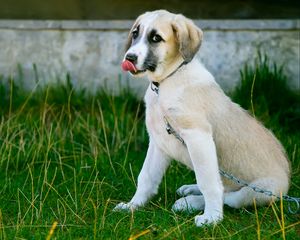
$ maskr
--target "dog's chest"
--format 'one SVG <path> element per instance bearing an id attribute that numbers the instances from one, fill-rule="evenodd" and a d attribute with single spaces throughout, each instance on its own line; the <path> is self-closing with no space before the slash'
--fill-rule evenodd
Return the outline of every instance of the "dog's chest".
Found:
<path id="1" fill-rule="evenodd" d="M 164 109 L 160 104 L 156 95 L 152 96 L 145 97 L 146 105 L 146 124 L 151 140 L 155 142 L 156 146 L 158 147 L 163 151 L 171 158 L 180 162 L 186 165 L 192 169 L 192 165 L 189 156 L 188 152 L 184 144 L 183 144 L 173 135 L 168 133 L 167 129 L 166 118 L 166 113 Z"/>

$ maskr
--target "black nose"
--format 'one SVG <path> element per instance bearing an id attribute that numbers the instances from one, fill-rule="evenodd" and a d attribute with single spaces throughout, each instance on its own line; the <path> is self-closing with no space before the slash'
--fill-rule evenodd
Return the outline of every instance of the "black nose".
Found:
<path id="1" fill-rule="evenodd" d="M 126 60 L 127 60 L 133 63 L 136 63 L 137 59 L 137 55 L 128 53 L 126 56 Z"/>

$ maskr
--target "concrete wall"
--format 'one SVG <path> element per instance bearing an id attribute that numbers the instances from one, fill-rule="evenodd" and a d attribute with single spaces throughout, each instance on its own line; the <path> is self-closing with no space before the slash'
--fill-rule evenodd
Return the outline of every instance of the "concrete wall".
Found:
<path id="1" fill-rule="evenodd" d="M 121 71 L 120 64 L 123 57 L 124 44 L 132 21 L 24 21 L 18 20 L 10 21 L 0 20 L 0 75 L 6 76 L 13 76 L 19 79 L 18 65 L 22 65 L 22 78 L 26 87 L 32 88 L 36 83 L 32 64 L 36 64 L 40 83 L 65 79 L 66 73 L 70 73 L 73 82 L 78 86 L 83 86 L 93 91 L 99 87 L 106 85 L 117 92 L 121 86 L 129 85 L 137 92 L 141 94 L 149 82 L 142 79 L 133 79 Z M 204 40 L 201 48 L 197 56 L 213 74 L 222 87 L 226 90 L 232 89 L 237 83 L 240 77 L 239 71 L 247 63 L 252 63 L 258 49 L 265 53 L 278 64 L 284 64 L 285 71 L 289 78 L 289 85 L 300 90 L 299 68 L 300 64 L 300 20 L 225 20 L 196 20 L 196 24 L 204 30 Z"/>

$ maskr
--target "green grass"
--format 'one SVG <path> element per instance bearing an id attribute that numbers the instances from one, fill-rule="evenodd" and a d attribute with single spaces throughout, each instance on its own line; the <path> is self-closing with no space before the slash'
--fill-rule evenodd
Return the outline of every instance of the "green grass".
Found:
<path id="1" fill-rule="evenodd" d="M 248 109 L 253 115 L 257 115 L 265 124 L 277 126 L 289 132 L 292 131 L 299 131 L 300 121 L 300 93 L 299 89 L 296 91 L 291 91 L 287 85 L 288 79 L 283 73 L 283 67 L 278 67 L 275 63 L 271 64 L 267 56 L 263 56 L 258 52 L 258 56 L 255 60 L 254 67 L 246 65 L 241 73 L 241 81 L 232 94 L 233 100 L 239 103 L 243 108 Z"/>
<path id="2" fill-rule="evenodd" d="M 280 201 L 272 206 L 235 210 L 225 207 L 225 219 L 216 226 L 198 228 L 194 226 L 194 215 L 172 213 L 170 210 L 177 197 L 174 191 L 183 184 L 194 182 L 194 174 L 181 165 L 176 163 L 171 166 L 163 180 L 158 195 L 143 209 L 130 214 L 111 211 L 119 201 L 128 201 L 134 193 L 138 174 L 141 168 L 147 149 L 148 139 L 144 123 L 144 104 L 126 90 L 118 96 L 112 96 L 102 91 L 93 96 L 82 90 L 75 91 L 68 76 L 65 84 L 50 85 L 44 88 L 37 87 L 34 92 L 26 92 L 11 80 L 1 79 L 0 90 L 0 239 L 65 239 L 136 239 L 140 235 L 139 239 L 298 239 L 300 234 L 300 216 L 288 214 L 286 202 L 281 210 Z M 300 120 L 296 107 L 286 113 L 286 107 L 296 106 L 297 95 L 285 105 L 280 105 L 278 112 L 271 111 L 270 102 L 275 101 L 276 91 L 280 90 L 280 96 L 295 95 L 286 88 L 281 87 L 272 91 L 272 95 L 260 99 L 262 92 L 271 91 L 265 86 L 258 88 L 263 78 L 257 72 L 267 67 L 270 71 L 261 73 L 267 79 L 275 70 L 267 66 L 267 62 L 258 62 L 255 68 L 247 67 L 243 73 L 243 82 L 233 95 L 235 100 L 243 104 L 243 99 L 254 111 L 256 117 L 261 119 L 270 127 L 285 146 L 293 168 L 290 195 L 300 196 L 300 151 L 299 126 L 290 126 Z M 284 76 L 280 70 L 273 81 L 281 81 Z M 291 117 L 284 121 L 283 114 Z M 256 73 L 255 84 L 251 81 Z M 249 86 L 253 91 L 248 96 Z M 52 236 L 50 227 L 54 228 Z"/>

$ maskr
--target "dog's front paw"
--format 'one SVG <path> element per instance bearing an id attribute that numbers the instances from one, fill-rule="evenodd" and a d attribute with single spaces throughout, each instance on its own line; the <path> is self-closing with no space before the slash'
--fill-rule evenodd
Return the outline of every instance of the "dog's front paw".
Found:
<path id="1" fill-rule="evenodd" d="M 129 202 L 130 203 L 126 203 L 122 202 L 118 204 L 117 204 L 115 208 L 114 207 L 113 211 L 124 211 L 129 212 L 134 211 L 137 207 L 133 204 Z"/>
<path id="2" fill-rule="evenodd" d="M 193 184 L 189 185 L 184 185 L 177 189 L 176 193 L 180 196 L 197 195 L 201 195 L 201 193 L 197 185 L 198 184 Z"/>
<path id="3" fill-rule="evenodd" d="M 221 213 L 216 213 L 212 215 L 206 214 L 205 213 L 202 215 L 197 215 L 195 218 L 195 223 L 197 227 L 200 227 L 206 225 L 216 224 L 222 220 L 223 218 L 223 214 Z"/>

